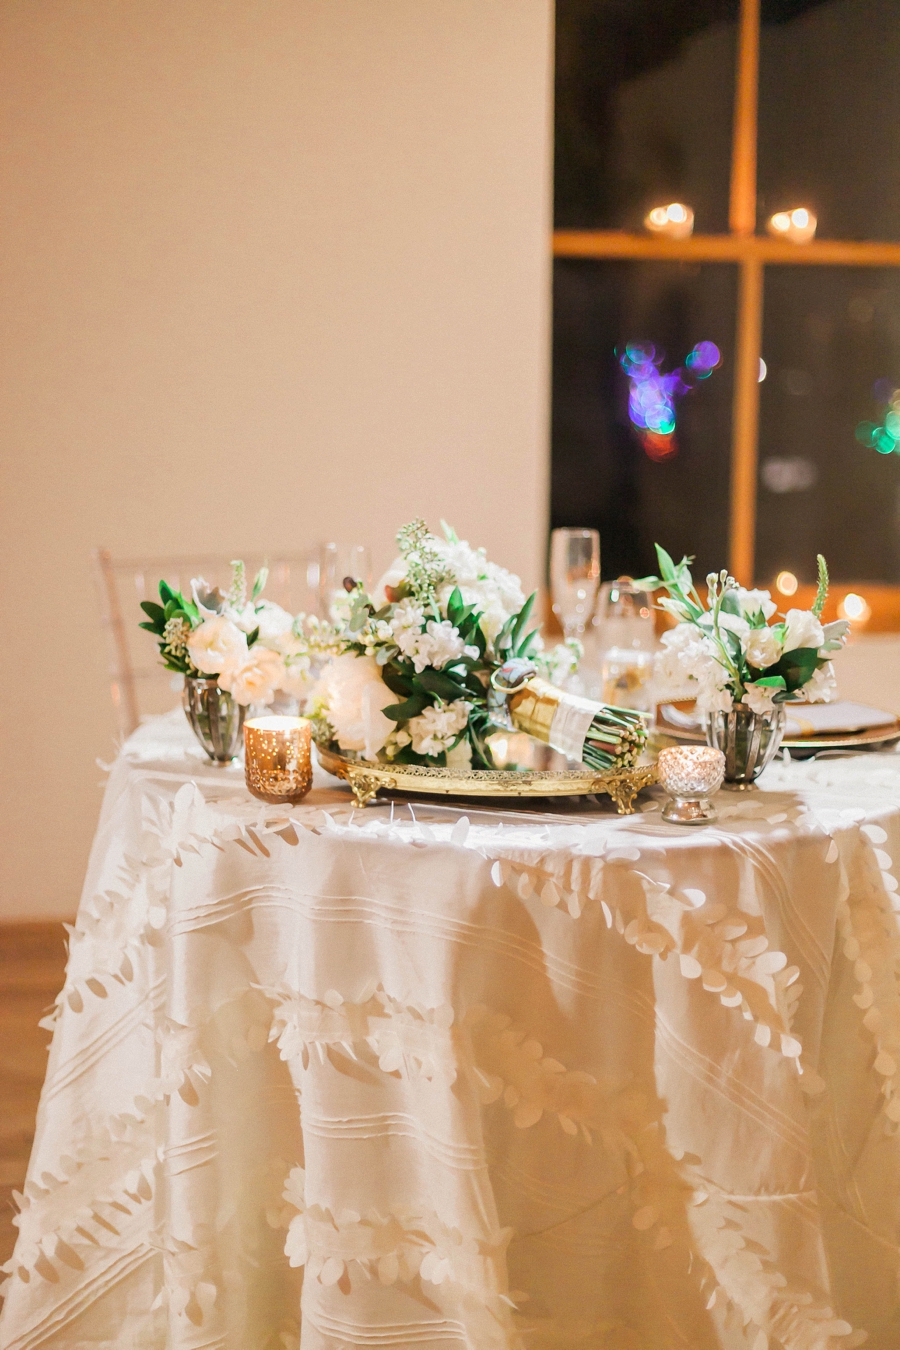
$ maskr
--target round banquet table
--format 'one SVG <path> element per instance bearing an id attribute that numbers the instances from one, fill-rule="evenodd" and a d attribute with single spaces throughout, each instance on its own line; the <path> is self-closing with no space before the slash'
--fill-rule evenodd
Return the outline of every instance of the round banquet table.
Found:
<path id="1" fill-rule="evenodd" d="M 271 1350 L 419 1347 L 423 1350 L 810 1350 L 900 1346 L 900 1005 L 899 988 L 900 757 L 889 754 L 770 767 L 758 793 L 719 795 L 720 824 L 692 831 L 665 824 L 652 794 L 630 818 L 594 802 L 549 811 L 395 803 L 356 810 L 345 788 L 323 778 L 298 808 L 265 807 L 245 792 L 241 769 L 209 766 L 179 713 L 144 725 L 112 766 L 63 988 L 50 1019 L 55 1029 L 0 1330 L 2 1350 L 31 1347 Z"/>

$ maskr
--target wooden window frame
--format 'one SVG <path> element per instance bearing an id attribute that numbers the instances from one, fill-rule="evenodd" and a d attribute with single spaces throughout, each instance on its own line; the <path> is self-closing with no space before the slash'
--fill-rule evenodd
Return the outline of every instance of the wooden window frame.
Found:
<path id="1" fill-rule="evenodd" d="M 761 355 L 764 268 L 779 264 L 834 265 L 861 267 L 900 266 L 900 243 L 814 239 L 802 245 L 756 234 L 757 177 L 758 81 L 760 32 L 760 0 L 741 0 L 737 59 L 729 207 L 729 234 L 692 235 L 682 240 L 615 230 L 557 230 L 552 237 L 554 257 L 598 259 L 629 259 L 735 263 L 739 267 L 734 388 L 729 545 L 731 573 L 744 585 L 754 584 L 759 410 L 759 363 Z M 869 628 L 900 627 L 894 593 L 900 598 L 900 587 L 865 586 L 891 597 L 883 622 L 878 622 L 883 604 L 874 607 Z"/>

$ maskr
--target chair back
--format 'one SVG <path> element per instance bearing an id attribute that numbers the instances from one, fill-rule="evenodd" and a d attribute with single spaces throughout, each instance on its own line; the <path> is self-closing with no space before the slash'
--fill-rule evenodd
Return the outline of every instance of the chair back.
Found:
<path id="1" fill-rule="evenodd" d="M 178 704 L 184 678 L 162 667 L 156 637 L 138 626 L 147 617 L 140 608 L 141 600 L 158 601 L 158 585 L 160 578 L 189 596 L 191 578 L 200 577 L 226 591 L 231 579 L 230 558 L 224 555 L 115 559 L 106 548 L 98 548 L 93 555 L 100 597 L 102 622 L 107 637 L 111 693 L 120 737 L 124 739 L 148 716 L 166 711 Z M 249 584 L 261 566 L 268 565 L 269 575 L 263 595 L 292 613 L 317 611 L 318 555 L 284 555 L 270 561 L 258 556 L 244 556 Z"/>

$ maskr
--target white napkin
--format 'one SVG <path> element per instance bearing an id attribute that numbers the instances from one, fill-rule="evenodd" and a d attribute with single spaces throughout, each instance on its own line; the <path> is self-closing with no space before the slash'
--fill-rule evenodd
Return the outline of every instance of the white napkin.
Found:
<path id="1" fill-rule="evenodd" d="M 850 734 L 864 730 L 895 725 L 898 719 L 895 714 L 848 701 L 838 701 L 831 704 L 789 704 L 784 737 L 791 739 L 822 734 Z M 702 729 L 694 711 L 682 711 L 671 705 L 659 705 L 658 714 L 660 720 L 681 731 L 698 732 Z"/>
<path id="2" fill-rule="evenodd" d="M 848 701 L 838 701 L 830 704 L 788 705 L 788 715 L 785 732 L 787 738 L 827 734 L 849 734 L 864 730 L 895 725 L 898 717 L 893 713 L 879 710 Z"/>

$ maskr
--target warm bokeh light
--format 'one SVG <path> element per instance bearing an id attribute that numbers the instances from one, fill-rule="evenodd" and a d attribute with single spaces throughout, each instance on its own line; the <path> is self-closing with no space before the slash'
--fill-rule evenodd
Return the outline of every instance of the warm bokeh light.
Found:
<path id="1" fill-rule="evenodd" d="M 854 593 L 848 593 L 838 605 L 838 613 L 839 617 L 858 623 L 864 622 L 871 617 L 871 608 L 862 595 Z"/>
<path id="2" fill-rule="evenodd" d="M 777 212 L 770 217 L 767 226 L 769 233 L 777 237 L 785 238 L 794 243 L 805 243 L 810 241 L 816 233 L 817 219 L 814 213 L 805 207 L 798 207 L 788 211 Z"/>
<path id="3" fill-rule="evenodd" d="M 758 382 L 761 382 L 765 380 L 767 375 L 767 365 L 764 359 L 760 357 L 759 366 Z"/>
<path id="4" fill-rule="evenodd" d="M 798 586 L 798 579 L 791 571 L 781 571 L 778 575 L 775 582 L 775 587 L 778 592 L 785 596 L 792 596 L 797 592 Z"/>
<path id="5" fill-rule="evenodd" d="M 675 202 L 665 206 L 654 207 L 646 216 L 644 222 L 646 228 L 654 233 L 663 234 L 674 239 L 684 239 L 692 234 L 694 222 L 694 213 L 691 208 L 681 203 Z"/>

